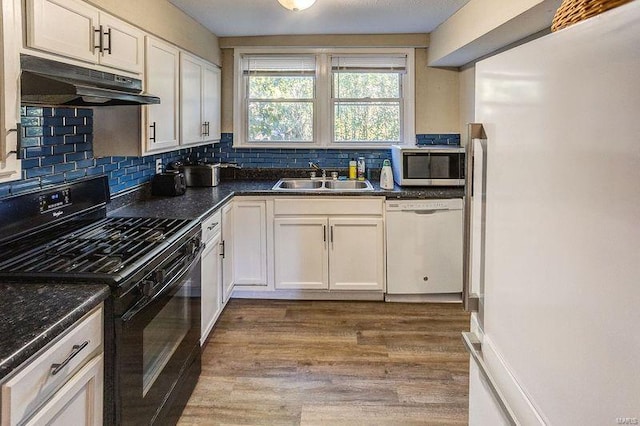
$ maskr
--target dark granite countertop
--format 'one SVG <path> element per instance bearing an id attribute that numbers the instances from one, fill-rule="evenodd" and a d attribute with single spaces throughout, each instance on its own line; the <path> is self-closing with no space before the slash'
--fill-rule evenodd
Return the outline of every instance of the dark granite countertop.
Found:
<path id="1" fill-rule="evenodd" d="M 89 284 L 18 283 L 14 284 L 2 283 L 0 287 L 0 381 L 4 380 L 6 376 L 68 328 L 84 315 L 108 297 L 110 290 L 107 285 Z"/>
<path id="2" fill-rule="evenodd" d="M 392 190 L 382 190 L 376 182 L 372 182 L 375 191 L 326 191 L 320 192 L 281 190 L 271 190 L 277 180 L 232 180 L 221 182 L 217 187 L 195 188 L 188 188 L 184 195 L 172 197 L 144 195 L 131 203 L 110 212 L 111 216 L 145 217 L 162 217 L 200 220 L 219 208 L 234 196 L 304 196 L 315 197 L 338 196 L 380 196 L 396 199 L 433 199 L 462 198 L 464 194 L 464 187 L 401 187 L 397 186 Z"/>

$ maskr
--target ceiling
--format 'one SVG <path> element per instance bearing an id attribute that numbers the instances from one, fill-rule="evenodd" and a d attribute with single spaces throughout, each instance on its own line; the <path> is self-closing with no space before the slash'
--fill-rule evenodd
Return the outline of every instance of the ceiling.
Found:
<path id="1" fill-rule="evenodd" d="M 281 7 L 277 0 L 168 0 L 184 11 L 219 37 L 273 35 L 326 34 L 375 34 L 398 33 L 429 33 L 470 0 L 317 0 L 315 4 L 308 9 L 298 12 L 293 12 Z"/>

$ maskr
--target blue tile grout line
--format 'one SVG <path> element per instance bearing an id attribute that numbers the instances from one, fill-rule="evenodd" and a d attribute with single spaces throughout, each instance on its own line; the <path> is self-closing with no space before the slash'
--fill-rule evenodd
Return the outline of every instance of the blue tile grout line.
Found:
<path id="1" fill-rule="evenodd" d="M 116 194 L 150 181 L 155 173 L 155 159 L 162 159 L 163 165 L 189 156 L 200 160 L 234 162 L 245 168 L 307 168 L 310 160 L 326 168 L 347 168 L 350 158 L 365 157 L 369 169 L 381 168 L 383 161 L 391 157 L 389 148 L 376 149 L 344 150 L 332 148 L 233 148 L 233 133 L 223 133 L 220 143 L 140 157 L 129 157 L 119 156 L 95 158 L 93 154 L 93 110 L 86 108 L 58 108 L 22 106 L 21 110 L 22 138 L 22 179 L 0 184 L 0 198 L 100 174 L 108 175 L 111 194 Z M 416 138 L 416 145 L 460 145 L 460 134 L 418 134 Z"/>

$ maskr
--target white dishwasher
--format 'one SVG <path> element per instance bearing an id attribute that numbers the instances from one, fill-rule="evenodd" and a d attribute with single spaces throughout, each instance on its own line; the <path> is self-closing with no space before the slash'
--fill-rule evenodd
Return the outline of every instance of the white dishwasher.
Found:
<path id="1" fill-rule="evenodd" d="M 387 270 L 387 295 L 417 295 L 454 294 L 462 292 L 463 270 L 463 199 L 439 199 L 435 200 L 386 200 Z"/>

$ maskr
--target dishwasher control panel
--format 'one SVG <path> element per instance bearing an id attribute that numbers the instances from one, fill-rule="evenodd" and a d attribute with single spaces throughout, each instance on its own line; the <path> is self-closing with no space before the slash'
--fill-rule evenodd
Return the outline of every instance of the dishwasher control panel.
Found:
<path id="1" fill-rule="evenodd" d="M 391 201 L 387 200 L 386 205 L 386 211 L 406 211 L 429 210 L 460 210 L 463 206 L 463 199 L 439 199 L 437 200 L 409 200 Z"/>

